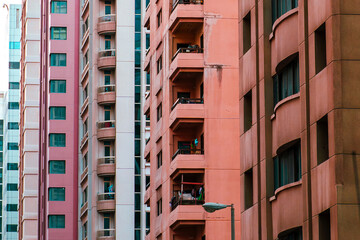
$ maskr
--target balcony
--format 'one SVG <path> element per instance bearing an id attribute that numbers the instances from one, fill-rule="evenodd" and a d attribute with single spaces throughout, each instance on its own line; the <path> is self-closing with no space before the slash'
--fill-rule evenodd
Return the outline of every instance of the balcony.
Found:
<path id="1" fill-rule="evenodd" d="M 145 97 L 145 101 L 143 109 L 144 113 L 144 115 L 149 115 L 150 111 L 150 102 L 151 98 L 150 96 L 150 92 L 148 92 Z"/>
<path id="2" fill-rule="evenodd" d="M 81 219 L 84 215 L 85 217 L 85 213 L 87 213 L 88 207 L 88 202 L 84 203 L 81 207 L 80 214 Z"/>
<path id="3" fill-rule="evenodd" d="M 115 131 L 115 120 L 112 120 L 108 121 L 102 121 L 97 123 L 97 138 L 100 140 L 108 140 L 115 139 L 116 132 Z"/>
<path id="4" fill-rule="evenodd" d="M 85 0 L 83 3 L 81 11 L 81 17 L 84 17 L 85 15 L 85 13 L 87 13 L 89 9 L 89 0 Z"/>
<path id="5" fill-rule="evenodd" d="M 204 120 L 205 111 L 204 110 L 203 99 L 193 99 L 183 98 L 177 100 L 172 107 L 172 111 L 170 115 L 170 127 L 175 131 L 181 130 L 182 128 L 195 127 L 203 124 Z"/>
<path id="6" fill-rule="evenodd" d="M 81 175 L 80 181 L 81 185 L 83 184 L 88 175 L 88 167 L 86 166 Z"/>
<path id="7" fill-rule="evenodd" d="M 107 15 L 99 17 L 97 26 L 98 34 L 104 34 L 115 33 L 116 31 L 116 15 L 114 14 L 110 14 L 112 15 Z"/>
<path id="8" fill-rule="evenodd" d="M 88 132 L 86 132 L 81 141 L 80 148 L 80 150 L 84 150 L 83 149 L 86 145 L 88 141 L 89 136 L 88 138 Z"/>
<path id="9" fill-rule="evenodd" d="M 193 32 L 198 27 L 203 24 L 204 15 L 203 0 L 174 0 L 172 11 L 170 18 L 170 29 L 173 33 L 178 32 L 185 32 L 183 31 Z"/>
<path id="10" fill-rule="evenodd" d="M 97 211 L 100 212 L 111 212 L 115 211 L 115 193 L 113 192 L 107 192 L 109 193 L 104 193 L 98 194 L 97 203 Z"/>
<path id="11" fill-rule="evenodd" d="M 98 230 L 97 233 L 97 238 L 95 239 L 100 240 L 115 240 L 115 232 L 116 234 L 115 229 L 104 229 L 102 230 Z"/>
<path id="12" fill-rule="evenodd" d="M 147 139 L 146 138 L 144 153 L 144 158 L 147 158 L 149 156 L 151 148 L 150 137 Z"/>
<path id="13" fill-rule="evenodd" d="M 98 59 L 97 63 L 100 70 L 114 69 L 116 66 L 116 50 L 114 49 L 108 49 L 110 50 L 105 50 L 99 51 Z"/>
<path id="14" fill-rule="evenodd" d="M 97 98 L 98 104 L 106 104 L 115 103 L 116 99 L 116 95 L 115 91 L 116 87 L 115 85 L 106 85 L 98 87 L 98 91 Z"/>
<path id="15" fill-rule="evenodd" d="M 179 205 L 170 213 L 169 220 L 170 226 L 174 232 L 178 231 L 180 236 L 184 234 L 188 236 L 183 239 L 191 239 L 190 237 L 197 235 L 196 232 L 200 231 L 204 232 L 205 222 L 205 212 L 201 205 Z M 183 231 L 187 229 L 190 231 Z"/>
<path id="16" fill-rule="evenodd" d="M 191 170 L 200 169 L 204 169 L 205 167 L 205 163 L 204 150 L 202 149 L 178 149 L 172 157 L 172 161 L 170 165 L 170 176 L 172 176 L 183 169 L 193 169 Z"/>
<path id="17" fill-rule="evenodd" d="M 115 161 L 115 156 L 106 156 L 108 157 L 103 157 L 98 159 L 97 172 L 98 176 L 111 176 L 115 175 L 116 168 Z"/>

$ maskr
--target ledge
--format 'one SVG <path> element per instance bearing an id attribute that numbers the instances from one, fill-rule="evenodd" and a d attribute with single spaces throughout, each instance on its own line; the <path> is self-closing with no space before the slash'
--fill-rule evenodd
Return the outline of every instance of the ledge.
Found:
<path id="1" fill-rule="evenodd" d="M 285 98 L 277 103 L 274 108 L 274 112 L 271 117 L 271 121 L 272 120 L 276 118 L 276 112 L 278 108 L 282 105 L 283 105 L 288 102 L 289 102 L 298 98 L 300 98 L 300 92 L 297 93 Z"/>
<path id="2" fill-rule="evenodd" d="M 274 196 L 270 197 L 269 201 L 271 202 L 275 200 L 276 200 L 278 194 L 281 192 L 286 190 L 297 186 L 302 185 L 302 179 L 298 180 L 300 181 L 295 182 L 282 186 L 275 190 Z"/>
<path id="3" fill-rule="evenodd" d="M 282 22 L 286 19 L 293 15 L 293 14 L 298 13 L 298 8 L 299 7 L 295 8 L 287 12 L 277 19 L 274 23 L 272 27 L 272 31 L 269 36 L 269 40 L 271 41 L 275 36 L 275 31 L 278 26 Z"/>

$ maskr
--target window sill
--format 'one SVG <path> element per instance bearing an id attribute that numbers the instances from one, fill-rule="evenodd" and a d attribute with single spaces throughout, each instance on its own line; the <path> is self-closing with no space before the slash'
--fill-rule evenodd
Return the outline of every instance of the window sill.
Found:
<path id="1" fill-rule="evenodd" d="M 278 194 L 281 192 L 286 190 L 297 186 L 302 185 L 302 179 L 299 180 L 299 181 L 287 184 L 287 185 L 282 186 L 275 190 L 274 196 L 270 197 L 269 201 L 271 202 L 276 200 Z"/>
<path id="2" fill-rule="evenodd" d="M 278 18 L 274 23 L 272 27 L 272 31 L 269 36 L 269 40 L 271 41 L 275 36 L 275 31 L 278 26 L 282 22 L 286 19 L 290 17 L 291 16 L 296 13 L 297 15 L 298 11 L 298 7 L 296 8 L 295 8 L 287 12 Z"/>
<path id="3" fill-rule="evenodd" d="M 276 112 L 279 107 L 284 104 L 291 101 L 296 99 L 299 98 L 300 98 L 300 92 L 297 93 L 292 95 L 280 101 L 276 104 L 274 108 L 274 112 L 271 117 L 271 121 L 272 120 L 276 118 Z"/>

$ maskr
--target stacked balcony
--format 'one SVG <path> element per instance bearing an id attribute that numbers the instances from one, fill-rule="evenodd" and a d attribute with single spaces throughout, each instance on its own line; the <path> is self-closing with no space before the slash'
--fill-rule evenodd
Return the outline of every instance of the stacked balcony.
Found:
<path id="1" fill-rule="evenodd" d="M 107 192 L 105 193 L 99 193 L 97 197 L 97 208 L 98 212 L 114 212 L 115 210 L 115 193 L 113 192 Z"/>
<path id="2" fill-rule="evenodd" d="M 115 174 L 116 167 L 115 162 L 116 164 L 115 157 L 116 156 L 105 156 L 107 157 L 98 158 L 97 172 L 98 176 L 114 176 Z"/>
<path id="3" fill-rule="evenodd" d="M 109 85 L 105 85 L 98 87 L 98 92 L 97 96 L 98 104 L 114 104 L 116 100 L 116 96 L 115 92 L 116 86 L 113 84 Z"/>
<path id="4" fill-rule="evenodd" d="M 98 18 L 97 30 L 99 35 L 104 34 L 114 34 L 116 31 L 116 15 L 114 14 L 108 14 L 110 15 L 105 15 Z"/>

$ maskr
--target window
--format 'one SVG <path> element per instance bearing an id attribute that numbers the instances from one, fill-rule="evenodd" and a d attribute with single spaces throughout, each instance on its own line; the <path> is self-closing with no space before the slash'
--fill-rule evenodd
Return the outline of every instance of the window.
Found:
<path id="1" fill-rule="evenodd" d="M 244 97 L 244 132 L 248 131 L 252 126 L 252 91 L 250 90 Z"/>
<path id="2" fill-rule="evenodd" d="M 111 83 L 111 71 L 107 71 L 109 70 L 105 71 L 104 72 L 104 85 L 110 85 Z"/>
<path id="3" fill-rule="evenodd" d="M 65 169 L 66 169 L 65 167 L 66 165 L 64 160 L 50 160 L 49 163 L 49 174 L 65 174 Z"/>
<path id="4" fill-rule="evenodd" d="M 162 69 L 162 54 L 157 61 L 157 74 L 158 72 L 159 74 Z"/>
<path id="5" fill-rule="evenodd" d="M 329 153 L 328 134 L 328 118 L 326 114 L 325 116 L 320 119 L 316 124 L 317 130 L 317 163 L 320 164 L 325 161 L 329 158 Z"/>
<path id="6" fill-rule="evenodd" d="M 9 89 L 19 89 L 20 84 L 18 83 L 20 82 L 9 82 Z"/>
<path id="7" fill-rule="evenodd" d="M 20 42 L 9 42 L 9 49 L 20 49 Z"/>
<path id="8" fill-rule="evenodd" d="M 160 151 L 157 155 L 157 168 L 160 168 L 162 165 L 162 151 Z"/>
<path id="9" fill-rule="evenodd" d="M 162 103 L 160 103 L 157 108 L 157 121 L 159 121 L 162 117 Z"/>
<path id="10" fill-rule="evenodd" d="M 286 231 L 282 233 L 279 234 L 278 240 L 302 240 L 302 228 L 296 228 L 296 229 L 288 231 Z"/>
<path id="11" fill-rule="evenodd" d="M 66 81 L 64 80 L 50 80 L 50 93 L 66 93 Z"/>
<path id="12" fill-rule="evenodd" d="M 48 195 L 49 201 L 65 201 L 65 188 L 63 187 L 61 188 L 50 188 L 48 189 L 49 193 L 49 197 Z"/>
<path id="13" fill-rule="evenodd" d="M 83 162 L 82 160 L 83 164 L 83 169 L 82 167 L 83 171 L 84 171 L 87 166 L 88 168 L 88 153 L 86 153 L 83 157 Z"/>
<path id="14" fill-rule="evenodd" d="M 85 222 L 82 227 L 82 239 L 85 239 L 87 236 L 87 222 Z"/>
<path id="15" fill-rule="evenodd" d="M 245 202 L 245 210 L 253 206 L 253 173 L 251 168 L 250 170 L 246 171 L 244 175 L 244 192 Z"/>
<path id="16" fill-rule="evenodd" d="M 67 38 L 67 28 L 65 27 L 51 27 L 51 39 L 54 40 L 66 40 Z"/>
<path id="17" fill-rule="evenodd" d="M 19 149 L 18 144 L 19 143 L 13 142 L 9 142 L 8 145 L 7 149 L 10 150 L 18 150 Z"/>
<path id="18" fill-rule="evenodd" d="M 325 68 L 327 64 L 326 53 L 326 29 L 325 24 L 324 22 L 315 32 L 315 66 L 316 74 L 318 73 Z"/>
<path id="19" fill-rule="evenodd" d="M 111 1 L 105 1 L 105 15 L 107 15 L 111 14 Z"/>
<path id="20" fill-rule="evenodd" d="M 8 122 L 8 129 L 19 129 L 19 125 L 18 122 Z"/>
<path id="21" fill-rule="evenodd" d="M 301 180 L 301 156 L 300 141 L 295 141 L 297 143 L 293 144 L 274 158 L 274 188 L 275 190 L 280 187 L 288 184 L 294 182 Z"/>
<path id="22" fill-rule="evenodd" d="M 65 1 L 52 1 L 51 4 L 51 13 L 64 14 L 68 13 L 67 12 L 67 2 Z"/>
<path id="23" fill-rule="evenodd" d="M 15 204 L 7 204 L 6 207 L 6 211 L 17 211 L 17 206 L 19 205 Z"/>
<path id="24" fill-rule="evenodd" d="M 245 54 L 251 47 L 251 12 L 249 12 L 243 19 L 243 53 Z"/>
<path id="25" fill-rule="evenodd" d="M 84 205 L 88 200 L 87 201 L 88 193 L 88 188 L 86 187 L 82 193 L 82 205 Z"/>
<path id="26" fill-rule="evenodd" d="M 109 35 L 105 35 L 105 50 L 111 49 L 111 36 Z"/>
<path id="27" fill-rule="evenodd" d="M 3 136 L 0 136 L 0 149 L 2 152 L 3 148 Z M 2 156 L 2 153 L 1 154 Z"/>
<path id="28" fill-rule="evenodd" d="M 65 228 L 65 215 L 49 215 L 48 223 L 48 227 L 51 228 Z"/>
<path id="29" fill-rule="evenodd" d="M 273 86 L 274 106 L 280 101 L 290 96 L 299 92 L 299 66 L 298 57 L 296 57 L 296 59 L 292 61 L 288 64 L 280 71 L 273 78 Z"/>
<path id="30" fill-rule="evenodd" d="M 9 69 L 20 69 L 20 62 L 9 62 Z"/>
<path id="31" fill-rule="evenodd" d="M 66 54 L 62 53 L 54 53 L 50 54 L 50 66 L 62 66 L 60 67 L 66 66 Z"/>
<path id="32" fill-rule="evenodd" d="M 298 0 L 272 0 L 272 18 L 274 23 L 276 19 L 277 19 L 282 15 L 294 8 L 298 7 Z"/>
<path id="33" fill-rule="evenodd" d="M 330 209 L 327 209 L 327 210 L 319 214 L 319 240 L 330 240 L 331 238 L 331 231 L 330 214 Z"/>
<path id="34" fill-rule="evenodd" d="M 162 10 L 161 8 L 157 15 L 157 27 L 161 27 L 160 26 L 162 22 Z"/>
<path id="35" fill-rule="evenodd" d="M 50 113 L 50 120 L 65 120 L 66 118 L 66 107 L 50 107 L 49 111 Z"/>
<path id="36" fill-rule="evenodd" d="M 6 231 L 9 232 L 17 232 L 17 224 L 7 224 L 6 227 Z"/>
<path id="37" fill-rule="evenodd" d="M 7 163 L 7 170 L 18 170 L 18 164 L 16 163 Z"/>
<path id="38" fill-rule="evenodd" d="M 7 191 L 17 191 L 18 189 L 18 187 L 16 183 L 8 183 L 7 186 Z"/>
<path id="39" fill-rule="evenodd" d="M 49 134 L 49 146 L 52 147 L 65 147 L 66 145 L 66 135 L 61 133 L 51 133 L 53 134 Z"/>
<path id="40" fill-rule="evenodd" d="M 161 215 L 162 213 L 162 199 L 161 199 L 157 201 L 157 216 Z"/>
<path id="41" fill-rule="evenodd" d="M 9 102 L 8 105 L 8 109 L 19 109 L 19 103 L 17 102 Z"/>

